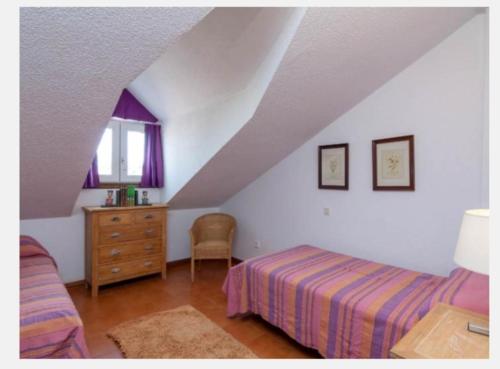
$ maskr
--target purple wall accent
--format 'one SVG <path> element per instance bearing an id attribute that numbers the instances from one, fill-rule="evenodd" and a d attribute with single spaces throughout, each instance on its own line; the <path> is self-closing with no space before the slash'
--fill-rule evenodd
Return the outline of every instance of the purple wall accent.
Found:
<path id="1" fill-rule="evenodd" d="M 93 159 L 91 167 L 88 173 L 82 188 L 95 188 L 99 187 L 100 182 L 99 179 L 98 171 L 97 154 L 96 154 Z"/>
<path id="2" fill-rule="evenodd" d="M 161 133 L 161 126 L 157 125 L 145 124 L 145 152 L 142 176 L 140 186 L 143 187 L 160 188 L 164 186 L 163 155 Z"/>
<path id="3" fill-rule="evenodd" d="M 150 122 L 156 122 L 159 120 L 147 110 L 127 89 L 124 89 L 120 97 L 113 113 L 112 117 Z"/>

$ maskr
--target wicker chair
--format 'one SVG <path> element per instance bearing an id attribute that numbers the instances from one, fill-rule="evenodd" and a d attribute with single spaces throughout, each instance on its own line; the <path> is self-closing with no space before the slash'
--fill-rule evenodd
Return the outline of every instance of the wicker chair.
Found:
<path id="1" fill-rule="evenodd" d="M 210 213 L 197 218 L 194 222 L 189 232 L 191 239 L 191 278 L 194 282 L 195 266 L 195 260 L 210 259 L 227 259 L 229 269 L 231 266 L 231 253 L 233 236 L 236 225 L 236 220 L 230 215 L 222 213 Z"/>

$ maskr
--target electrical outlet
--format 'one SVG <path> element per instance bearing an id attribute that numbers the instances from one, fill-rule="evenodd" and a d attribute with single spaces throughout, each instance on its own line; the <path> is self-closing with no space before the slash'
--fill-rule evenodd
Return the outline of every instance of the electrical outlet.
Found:
<path id="1" fill-rule="evenodd" d="M 330 216 L 330 208 L 326 207 L 327 208 L 323 208 L 323 214 L 326 216 Z"/>
<path id="2" fill-rule="evenodd" d="M 261 248 L 262 244 L 261 241 L 255 240 L 254 243 L 254 247 L 258 249 Z"/>

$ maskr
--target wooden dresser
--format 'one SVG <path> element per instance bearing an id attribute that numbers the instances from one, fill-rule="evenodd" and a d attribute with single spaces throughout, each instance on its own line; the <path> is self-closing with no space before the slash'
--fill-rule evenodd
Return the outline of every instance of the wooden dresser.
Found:
<path id="1" fill-rule="evenodd" d="M 137 277 L 161 272 L 163 280 L 166 276 L 166 244 L 167 204 L 155 204 L 151 206 L 119 207 L 114 208 L 92 207 L 84 207 L 85 217 L 85 275 L 86 283 L 92 286 L 92 296 L 97 296 L 99 286 Z"/>

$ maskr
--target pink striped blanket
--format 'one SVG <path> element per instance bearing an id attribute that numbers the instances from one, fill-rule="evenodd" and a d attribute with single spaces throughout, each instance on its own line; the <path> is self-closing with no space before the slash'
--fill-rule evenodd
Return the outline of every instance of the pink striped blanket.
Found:
<path id="1" fill-rule="evenodd" d="M 388 358 L 391 347 L 437 302 L 450 302 L 461 285 L 472 273 L 458 268 L 451 279 L 367 261 L 305 245 L 248 260 L 230 269 L 223 287 L 228 298 L 227 315 L 232 316 L 248 313 L 256 313 L 272 324 L 280 328 L 302 345 L 316 349 L 326 358 Z"/>
<path id="2" fill-rule="evenodd" d="M 45 249 L 33 238 L 26 236 L 20 236 L 20 358 L 84 358 L 89 356 L 85 340 L 82 322 L 76 309 L 65 287 L 58 274 L 55 262 Z"/>

